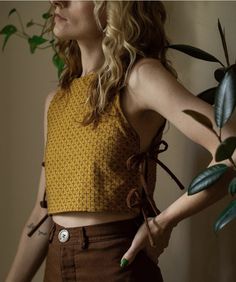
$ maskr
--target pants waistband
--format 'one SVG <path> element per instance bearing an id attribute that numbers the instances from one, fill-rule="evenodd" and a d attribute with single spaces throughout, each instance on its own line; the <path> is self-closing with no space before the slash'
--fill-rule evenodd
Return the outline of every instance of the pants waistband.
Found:
<path id="1" fill-rule="evenodd" d="M 74 244 L 79 242 L 82 244 L 82 248 L 86 248 L 89 242 L 93 242 L 98 241 L 103 239 L 102 236 L 105 239 L 113 238 L 122 236 L 133 236 L 143 221 L 142 217 L 140 215 L 130 219 L 115 221 L 92 225 L 83 226 L 75 227 L 65 227 L 54 222 L 50 231 L 49 238 L 49 242 L 53 242 L 55 244 L 59 244 L 63 245 Z"/>

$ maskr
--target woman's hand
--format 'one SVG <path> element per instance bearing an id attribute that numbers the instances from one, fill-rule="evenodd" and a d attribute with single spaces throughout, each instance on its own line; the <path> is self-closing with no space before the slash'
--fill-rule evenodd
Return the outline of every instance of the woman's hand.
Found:
<path id="1" fill-rule="evenodd" d="M 133 239 L 131 246 L 123 256 L 121 260 L 121 267 L 131 263 L 135 258 L 138 252 L 142 249 L 146 252 L 147 256 L 156 263 L 157 263 L 159 256 L 163 253 L 165 248 L 168 246 L 170 238 L 174 225 L 167 224 L 167 222 L 165 222 L 160 213 L 160 215 L 152 218 L 148 218 L 148 223 L 153 239 L 154 239 L 155 247 L 151 247 L 148 237 L 147 228 L 144 222 L 139 228 Z"/>

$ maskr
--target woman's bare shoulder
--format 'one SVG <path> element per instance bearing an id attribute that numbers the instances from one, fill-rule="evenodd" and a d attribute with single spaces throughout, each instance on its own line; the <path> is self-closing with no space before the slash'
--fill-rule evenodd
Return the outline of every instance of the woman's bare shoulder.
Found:
<path id="1" fill-rule="evenodd" d="M 47 95 L 45 101 L 45 106 L 48 108 L 50 104 L 50 103 L 52 100 L 54 96 L 55 96 L 58 91 L 57 87 L 56 89 L 51 90 Z"/>
<path id="2" fill-rule="evenodd" d="M 153 98 L 156 102 L 162 98 L 158 94 L 158 88 L 161 89 L 161 85 L 165 79 L 163 79 L 163 73 L 168 72 L 164 67 L 159 59 L 150 57 L 146 57 L 140 59 L 135 63 L 131 69 L 127 78 L 126 85 L 127 93 L 129 93 L 133 100 L 142 110 L 142 111 L 147 113 L 151 111 L 152 115 L 155 113 L 158 119 L 163 121 L 163 118 L 167 119 L 167 115 L 158 109 L 153 107 Z M 162 99 L 166 99 L 163 96 Z M 158 87 L 157 86 L 157 80 L 158 82 Z M 158 104 L 161 105 L 161 103 Z"/>
<path id="3" fill-rule="evenodd" d="M 153 58 L 148 57 L 146 58 L 142 58 L 140 59 L 135 63 L 131 69 L 127 78 L 126 84 L 129 91 L 129 92 L 134 93 L 137 100 L 142 104 L 143 104 L 143 107 L 146 107 L 146 110 L 150 110 L 146 104 L 145 98 L 146 99 L 148 98 L 147 92 L 150 96 L 150 92 L 148 88 L 153 81 L 153 77 L 155 73 L 155 81 L 158 77 L 159 79 L 160 84 L 161 83 L 160 79 L 162 75 L 163 72 L 167 72 L 162 64 L 159 59 Z"/>
<path id="4" fill-rule="evenodd" d="M 54 89 L 50 91 L 47 95 L 45 99 L 44 108 L 44 134 L 45 146 L 46 144 L 47 128 L 47 116 L 49 107 L 52 100 L 58 91 L 58 89 Z"/>
<path id="5" fill-rule="evenodd" d="M 129 81 L 130 86 L 134 86 L 142 79 L 143 75 L 143 73 L 146 73 L 150 71 L 154 68 L 156 69 L 159 68 L 163 68 L 163 67 L 159 59 L 155 58 L 147 57 L 146 58 L 142 58 L 137 61 L 133 66 L 130 71 L 128 78 L 128 83 Z"/>

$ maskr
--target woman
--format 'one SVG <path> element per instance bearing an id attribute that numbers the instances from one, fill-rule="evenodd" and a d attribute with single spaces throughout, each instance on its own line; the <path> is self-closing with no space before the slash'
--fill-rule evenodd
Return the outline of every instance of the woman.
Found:
<path id="1" fill-rule="evenodd" d="M 213 155 L 219 143 L 215 135 L 209 130 L 182 112 L 186 109 L 191 109 L 206 115 L 214 124 L 214 115 L 212 107 L 192 94 L 177 81 L 177 75 L 166 59 L 164 47 L 169 44 L 163 28 L 167 14 L 161 1 L 58 1 L 50 0 L 54 10 L 53 32 L 59 40 L 58 48 L 66 60 L 67 66 L 60 80 L 59 88 L 48 95 L 45 105 L 45 158 L 42 169 L 38 194 L 34 209 L 24 227 L 16 256 L 6 281 L 30 281 L 47 255 L 44 281 L 82 281 L 163 281 L 158 264 L 158 257 L 168 245 L 172 230 L 180 221 L 198 212 L 223 197 L 227 192 L 227 185 L 235 172 L 231 170 L 208 190 L 190 197 L 185 193 L 165 210 L 159 213 L 152 198 L 155 182 L 155 155 L 164 150 L 159 148 L 161 143 L 166 144 L 161 138 L 167 120 L 192 140 L 206 148 Z M 235 134 L 229 122 L 224 128 L 222 139 Z M 213 159 L 209 166 L 215 164 Z"/>

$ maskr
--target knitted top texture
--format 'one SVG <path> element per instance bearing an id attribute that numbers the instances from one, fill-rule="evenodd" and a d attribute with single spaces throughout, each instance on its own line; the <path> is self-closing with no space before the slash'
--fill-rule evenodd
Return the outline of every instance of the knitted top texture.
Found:
<path id="1" fill-rule="evenodd" d="M 126 211 L 137 214 L 141 211 L 139 208 L 130 209 L 127 205 L 126 200 L 127 195 L 131 188 L 136 188 L 141 189 L 141 185 L 138 170 L 127 170 L 126 160 L 132 155 L 140 152 L 140 141 L 139 136 L 126 118 L 121 108 L 120 99 L 119 94 L 115 95 L 110 111 L 102 116 L 97 128 L 93 129 L 92 123 L 87 126 L 82 125 L 77 121 L 82 121 L 89 108 L 86 103 L 88 86 L 95 73 L 91 73 L 81 77 L 73 79 L 68 90 L 63 90 L 59 88 L 50 103 L 47 115 L 47 139 L 44 158 L 45 162 L 46 191 L 49 214 L 70 211 Z M 150 162 L 148 170 L 148 183 L 150 191 L 154 192 L 156 177 L 156 163 Z M 66 91 L 65 96 L 60 97 L 63 91 Z"/>

